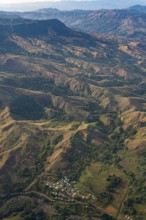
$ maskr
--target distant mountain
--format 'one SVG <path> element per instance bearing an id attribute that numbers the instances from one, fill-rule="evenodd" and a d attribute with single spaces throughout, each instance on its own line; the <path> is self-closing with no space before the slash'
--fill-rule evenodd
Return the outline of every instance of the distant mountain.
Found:
<path id="1" fill-rule="evenodd" d="M 146 12 L 146 6 L 138 5 L 133 5 L 135 6 L 131 6 L 129 9 L 143 12 Z"/>
<path id="2" fill-rule="evenodd" d="M 96 38 L 88 34 L 73 30 L 68 28 L 65 24 L 60 21 L 56 19 L 44 20 L 33 20 L 21 18 L 22 17 L 18 18 L 12 19 L 1 20 L 0 28 L 1 32 L 1 38 L 5 38 L 10 35 L 16 35 L 27 38 L 30 37 L 40 38 L 41 37 L 45 37 L 49 40 L 53 42 L 57 40 L 62 42 L 63 40 L 67 43 L 73 43 L 81 45 L 86 45 L 90 44 L 90 46 L 95 44 L 94 42 Z M 92 44 L 91 42 L 92 39 Z"/>
<path id="3" fill-rule="evenodd" d="M 14 19 L 12 27 L 12 23 L 5 26 L 4 25 L 4 30 L 9 34 L 14 34 L 25 37 L 35 37 L 35 38 L 43 36 L 48 36 L 48 37 L 53 35 L 54 36 L 58 35 L 61 36 L 67 36 L 71 37 L 78 35 L 78 32 L 73 31 L 65 26 L 64 24 L 56 19 L 51 19 L 53 20 L 44 20 L 38 21 L 26 20 L 22 21 L 20 19 L 18 24 Z M 3 32 L 4 34 L 4 31 Z"/>
<path id="4" fill-rule="evenodd" d="M 23 20 L 24 20 L 24 19 L 20 17 L 21 16 L 15 14 L 15 13 L 10 12 L 6 12 L 0 11 L 0 24 L 4 24 L 2 25 L 7 24 L 13 23 L 19 20 L 19 22 Z"/>
<path id="5" fill-rule="evenodd" d="M 117 35 L 126 37 L 137 37 L 144 36 L 145 38 L 146 32 L 146 14 L 138 11 L 132 10 L 126 9 L 128 10 L 111 10 L 85 11 L 81 10 L 67 11 L 60 11 L 56 9 L 44 9 L 40 10 L 31 12 L 21 13 L 19 15 L 25 18 L 32 19 L 38 19 L 42 20 L 47 19 L 54 19 L 54 18 L 58 19 L 63 22 L 68 26 L 75 29 L 79 29 L 83 31 L 89 32 L 93 32 L 103 34 Z"/>
<path id="6" fill-rule="evenodd" d="M 128 9 L 118 10 L 99 10 L 95 11 L 91 10 L 81 10 L 65 11 L 61 11 L 57 9 L 50 8 L 46 9 L 41 9 L 37 11 L 25 12 L 22 13 L 18 12 L 0 12 L 1 19 L 0 23 L 10 23 L 12 22 L 19 23 L 23 22 L 23 19 L 33 20 L 40 20 L 57 19 L 64 23 L 70 28 L 86 32 L 101 34 L 117 35 L 118 36 L 135 38 L 136 37 L 146 37 L 146 19 L 145 6 L 136 5 Z"/>

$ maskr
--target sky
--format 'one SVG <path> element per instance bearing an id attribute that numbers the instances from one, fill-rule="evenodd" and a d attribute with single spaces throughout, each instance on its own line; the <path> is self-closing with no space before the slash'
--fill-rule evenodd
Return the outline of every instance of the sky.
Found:
<path id="1" fill-rule="evenodd" d="M 0 4 L 17 4 L 29 2 L 44 2 L 49 0 L 0 0 Z M 50 0 L 53 1 L 57 1 L 55 0 Z"/>
<path id="2" fill-rule="evenodd" d="M 43 8 L 57 8 L 61 10 L 65 10 L 82 9 L 89 9 L 93 10 L 104 9 L 114 9 L 119 8 L 119 9 L 123 8 L 127 8 L 133 5 L 139 4 L 142 5 L 146 5 L 146 0 L 0 0 L 0 11 L 28 11 L 35 10 Z M 84 2 L 82 1 L 86 1 L 86 3 Z"/>
<path id="3" fill-rule="evenodd" d="M 61 1 L 64 2 L 68 0 L 66 0 L 0 0 L 0 4 L 17 4 L 29 2 L 50 2 L 48 1 L 53 2 Z M 126 0 L 127 4 L 128 2 L 131 3 L 133 2 L 133 4 L 144 4 L 144 5 L 146 4 L 146 0 Z M 110 3 L 113 2 L 117 3 L 115 2 L 119 3 L 123 1 L 123 5 L 125 1 L 125 0 L 107 0 L 105 1 Z M 101 0 L 72 0 L 75 1 L 94 1 L 99 2 L 97 1 L 101 2 Z M 104 0 L 103 1 L 104 3 Z"/>

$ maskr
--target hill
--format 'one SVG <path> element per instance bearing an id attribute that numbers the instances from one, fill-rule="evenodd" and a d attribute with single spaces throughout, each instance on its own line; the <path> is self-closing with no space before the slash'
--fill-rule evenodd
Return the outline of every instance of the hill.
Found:
<path id="1" fill-rule="evenodd" d="M 1 44 L 0 49 L 1 53 L 0 58 L 0 219 L 7 219 L 85 219 L 96 219 L 100 220 L 117 219 L 127 220 L 127 218 L 145 220 L 145 206 L 146 202 L 144 192 L 145 188 L 145 153 L 146 131 L 146 102 L 145 98 L 146 72 L 146 42 L 138 39 L 129 39 L 101 34 L 94 36 L 70 29 L 56 19 L 43 21 L 24 19 L 19 22 L 14 21 L 10 24 L 6 22 L 0 25 Z"/>

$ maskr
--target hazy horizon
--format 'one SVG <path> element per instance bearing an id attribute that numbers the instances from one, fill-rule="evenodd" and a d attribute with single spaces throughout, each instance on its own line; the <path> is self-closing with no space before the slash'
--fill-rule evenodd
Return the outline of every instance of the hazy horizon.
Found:
<path id="1" fill-rule="evenodd" d="M 46 0 L 21 0 L 21 2 L 18 0 L 1 0 L 0 3 L 0 10 L 3 11 L 28 11 L 40 9 L 45 8 L 56 8 L 62 10 L 69 10 L 80 9 L 84 9 L 88 10 L 88 9 L 92 10 L 105 9 L 118 9 L 127 8 L 131 6 L 139 4 L 140 5 L 146 5 L 146 1 L 144 0 L 123 0 L 119 2 L 118 0 L 74 0 L 70 1 L 66 0 L 54 0 L 50 1 Z"/>

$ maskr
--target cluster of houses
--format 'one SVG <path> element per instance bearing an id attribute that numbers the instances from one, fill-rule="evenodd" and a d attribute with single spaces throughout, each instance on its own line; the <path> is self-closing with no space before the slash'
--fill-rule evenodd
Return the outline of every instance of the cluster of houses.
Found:
<path id="1" fill-rule="evenodd" d="M 52 184 L 46 183 L 47 188 L 48 186 L 49 194 L 54 198 L 52 199 L 68 202 L 73 202 L 78 200 L 80 201 L 94 200 L 96 200 L 96 197 L 94 195 L 90 194 L 85 195 L 81 194 L 76 186 L 76 182 L 75 181 L 71 181 L 66 177 L 63 178 L 55 183 Z"/>

